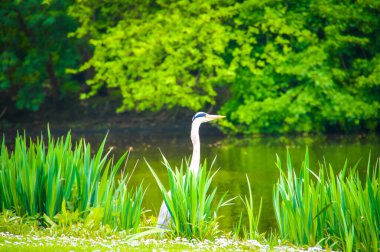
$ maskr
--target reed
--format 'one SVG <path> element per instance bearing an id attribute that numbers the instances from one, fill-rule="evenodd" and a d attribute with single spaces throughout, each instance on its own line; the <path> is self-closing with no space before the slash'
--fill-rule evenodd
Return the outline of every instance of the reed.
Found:
<path id="1" fill-rule="evenodd" d="M 95 153 L 91 155 L 91 146 L 82 138 L 73 146 L 70 131 L 66 136 L 54 140 L 48 128 L 48 136 L 45 144 L 43 136 L 34 141 L 30 138 L 28 142 L 25 134 L 16 136 L 15 147 L 13 151 L 8 151 L 3 138 L 0 150 L 0 211 L 13 210 L 19 216 L 46 215 L 51 218 L 62 212 L 62 209 L 73 212 L 78 211 L 85 217 L 94 209 L 100 208 L 100 218 L 103 224 L 110 224 L 114 227 L 125 229 L 137 229 L 143 209 L 141 204 L 145 194 L 142 184 L 133 190 L 127 187 L 128 175 L 118 178 L 122 166 L 127 160 L 127 152 L 114 163 L 114 158 L 110 156 L 111 150 L 105 152 L 106 136 Z"/>
<path id="2" fill-rule="evenodd" d="M 262 200 L 261 198 L 260 203 L 257 214 L 254 211 L 255 206 L 254 208 L 255 203 L 253 199 L 253 194 L 252 192 L 250 180 L 249 179 L 247 174 L 246 178 L 248 186 L 248 198 L 245 194 L 244 198 L 240 196 L 241 199 L 244 205 L 248 218 L 248 229 L 244 229 L 245 237 L 245 238 L 250 239 L 257 239 L 261 236 L 258 230 L 260 219 L 262 207 Z M 238 227 L 240 227 L 241 223 L 241 217 L 239 221 Z"/>
<path id="3" fill-rule="evenodd" d="M 151 166 L 147 163 L 160 189 L 169 212 L 171 216 L 171 222 L 168 228 L 172 230 L 175 236 L 184 237 L 191 239 L 194 238 L 202 240 L 208 238 L 214 238 L 218 232 L 218 212 L 220 208 L 229 204 L 234 199 L 225 200 L 226 193 L 217 201 L 216 194 L 217 188 L 211 189 L 211 184 L 216 172 L 206 171 L 207 163 L 205 162 L 196 175 L 189 168 L 187 162 L 186 165 L 181 164 L 180 168 L 173 169 L 163 155 L 164 164 L 168 171 L 169 183 L 169 187 L 165 188 L 163 184 Z"/>
<path id="4" fill-rule="evenodd" d="M 338 244 L 346 251 L 358 250 L 367 251 L 378 251 L 380 248 L 380 189 L 379 158 L 372 169 L 369 160 L 365 177 L 365 181 L 362 181 L 356 169 L 350 170 L 346 176 L 345 169 L 335 178 L 335 181 L 330 180 L 329 195 L 331 200 L 335 202 L 329 212 L 329 219 L 327 231 L 330 236 L 332 241 Z M 334 176 L 330 165 L 330 177 Z"/>
<path id="5" fill-rule="evenodd" d="M 277 156 L 277 165 L 280 171 L 280 177 L 274 188 L 273 195 L 273 200 L 276 218 L 281 236 L 296 244 L 303 245 L 326 244 L 335 249 L 341 249 L 345 251 L 359 250 L 368 251 L 375 251 L 379 250 L 380 235 L 378 231 L 380 226 L 380 194 L 379 185 L 380 181 L 379 170 L 379 162 L 377 161 L 373 168 L 368 164 L 365 182 L 361 180 L 355 166 L 349 169 L 346 162 L 341 170 L 337 175 L 331 166 L 320 162 L 318 174 L 314 173 L 310 168 L 308 151 L 307 150 L 298 177 L 293 167 L 289 151 L 287 155 L 286 172 L 282 168 L 281 161 Z"/>

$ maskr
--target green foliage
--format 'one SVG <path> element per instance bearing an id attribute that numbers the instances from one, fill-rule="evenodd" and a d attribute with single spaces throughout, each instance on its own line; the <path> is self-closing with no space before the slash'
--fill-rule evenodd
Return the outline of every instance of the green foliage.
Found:
<path id="1" fill-rule="evenodd" d="M 13 0 L 4 0 L 0 4 L 0 44 L 2 49 L 0 53 L 0 97 L 5 97 L 15 104 L 18 109 L 37 111 L 47 96 L 57 100 L 66 94 L 79 91 L 79 83 L 71 76 L 65 73 L 67 67 L 77 67 L 81 58 L 79 50 L 82 41 L 67 38 L 67 34 L 77 28 L 77 22 L 65 12 L 72 1 L 53 1 L 49 2 L 38 0 L 19 1 Z"/>
<path id="2" fill-rule="evenodd" d="M 379 128 L 380 102 L 380 41 L 378 37 L 380 24 L 380 5 L 374 1 L 343 2 L 336 0 L 303 0 L 294 2 L 271 0 L 264 1 L 256 0 L 234 1 L 229 0 L 183 1 L 109 1 L 83 0 L 47 1 L 35 0 L 27 1 L 7 0 L 0 3 L 0 43 L 2 50 L 0 54 L 0 97 L 4 97 L 5 105 L 12 103 L 19 109 L 37 110 L 45 100 L 56 100 L 65 95 L 77 96 L 80 80 L 89 84 L 89 92 L 80 94 L 82 98 L 93 96 L 102 88 L 116 89 L 122 100 L 118 111 L 133 110 L 159 110 L 178 106 L 198 110 L 216 105 L 220 113 L 228 115 L 229 121 L 221 122 L 226 132 L 249 133 L 326 132 L 330 130 L 350 131 L 355 130 L 375 130 Z"/>
<path id="3" fill-rule="evenodd" d="M 233 1 L 167 1 L 143 2 L 139 5 L 127 1 L 117 4 L 119 11 L 112 5 L 101 4 L 97 1 L 78 1 L 70 10 L 82 25 L 75 33 L 79 38 L 85 36 L 92 37 L 91 43 L 94 47 L 94 55 L 80 70 L 94 68 L 97 74 L 87 82 L 93 90 L 83 97 L 92 96 L 103 85 L 120 90 L 124 101 L 119 110 L 156 110 L 166 107 L 182 106 L 197 110 L 214 104 L 219 92 L 222 107 L 220 113 L 228 115 L 230 121 L 221 122 L 226 131 L 247 133 L 322 132 L 330 130 L 374 129 L 378 126 L 380 106 L 380 84 L 378 76 L 380 59 L 378 34 L 380 25 L 378 17 L 380 6 L 370 1 L 348 3 L 332 0 L 299 1 L 295 3 L 271 0 L 266 1 L 250 0 L 237 2 Z"/>
<path id="4" fill-rule="evenodd" d="M 55 141 L 48 130 L 47 146 L 42 136 L 33 142 L 31 138 L 28 144 L 25 136 L 17 135 L 14 151 L 9 152 L 3 139 L 0 151 L 0 211 L 13 209 L 18 216 L 44 214 L 51 219 L 59 214 L 58 220 L 65 220 L 64 223 L 73 222 L 64 218 L 70 214 L 87 216 L 91 223 L 100 223 L 107 224 L 114 228 L 136 231 L 139 226 L 141 216 L 143 212 L 142 203 L 145 193 L 142 183 L 134 190 L 127 187 L 129 176 L 124 171 L 122 176 L 117 179 L 118 173 L 126 158 L 127 152 L 114 164 L 113 158 L 109 158 L 111 150 L 104 154 L 105 138 L 94 155 L 91 154 L 91 146 L 82 139 L 73 146 L 70 133 Z"/>
<path id="5" fill-rule="evenodd" d="M 234 18 L 235 30 L 245 30 L 241 34 L 241 48 L 248 47 L 247 53 L 239 60 L 235 80 L 230 87 L 232 96 L 222 109 L 236 126 L 226 125 L 239 132 L 256 133 L 326 131 L 330 129 L 350 130 L 354 128 L 374 129 L 378 125 L 380 106 L 379 100 L 380 92 L 380 83 L 376 77 L 378 73 L 379 44 L 378 35 L 380 6 L 369 2 L 344 3 L 332 0 L 316 0 L 293 3 L 266 0 L 265 5 L 258 1 L 244 1 L 238 15 Z M 248 38 L 255 38 L 248 42 Z"/>
<path id="6" fill-rule="evenodd" d="M 189 169 L 188 164 L 185 167 L 186 171 L 184 171 L 183 162 L 180 168 L 173 170 L 167 160 L 163 157 L 165 165 L 167 169 L 169 177 L 169 189 L 166 189 L 152 167 L 148 166 L 154 176 L 164 198 L 164 201 L 171 216 L 171 220 L 169 228 L 173 231 L 174 235 L 180 237 L 185 237 L 190 239 L 195 238 L 199 239 L 214 238 L 218 231 L 218 212 L 221 207 L 229 204 L 234 199 L 225 200 L 226 193 L 222 196 L 220 200 L 216 201 L 216 188 L 210 192 L 212 180 L 216 173 L 206 172 L 206 162 L 196 174 Z"/>
<path id="7" fill-rule="evenodd" d="M 380 101 L 380 56 L 379 21 L 380 5 L 375 1 L 344 2 L 335 0 L 304 0 L 293 2 L 271 0 L 263 1 L 256 0 L 234 1 L 227 0 L 185 1 L 102 1 L 90 0 L 50 1 L 33 0 L 28 2 L 7 0 L 0 3 L 0 43 L 2 50 L 0 54 L 0 97 L 4 97 L 5 105 L 11 101 L 19 109 L 37 110 L 45 100 L 56 100 L 69 93 L 76 94 L 79 90 L 79 79 L 90 86 L 89 92 L 80 94 L 82 98 L 93 96 L 105 87 L 117 90 L 122 100 L 118 111 L 133 110 L 139 111 L 183 107 L 198 110 L 215 105 L 221 114 L 226 114 L 229 120 L 221 123 L 225 131 L 231 133 L 268 133 L 345 131 L 358 130 L 375 130 L 379 128 Z"/>
<path id="8" fill-rule="evenodd" d="M 207 103 L 215 103 L 214 98 L 217 94 L 214 87 L 229 80 L 233 74 L 229 71 L 226 63 L 223 58 L 224 52 L 228 45 L 230 34 L 230 26 L 223 25 L 235 11 L 227 2 L 222 1 L 215 4 L 208 2 L 201 2 L 187 3 L 181 2 L 158 2 L 154 4 L 143 2 L 139 7 L 140 13 L 133 10 L 129 12 L 119 21 L 102 33 L 93 31 L 100 28 L 95 24 L 88 28 L 88 32 L 95 35 L 91 42 L 95 49 L 92 59 L 82 66 L 81 71 L 93 67 L 96 71 L 95 77 L 87 82 L 93 89 L 88 95 L 93 95 L 104 83 L 111 88 L 118 88 L 123 96 L 123 104 L 120 108 L 120 112 L 127 109 L 148 110 L 157 110 L 166 107 L 182 106 L 191 108 L 195 110 L 201 108 Z M 98 11 L 97 9 L 89 10 L 90 6 L 97 6 L 92 0 L 78 3 L 76 9 L 88 10 L 81 14 L 75 14 L 81 22 L 85 23 L 88 18 L 84 18 L 82 14 L 91 16 Z M 126 2 L 120 6 L 122 10 L 135 8 L 133 3 Z M 115 12 L 107 8 L 98 6 L 100 10 Z M 78 36 L 83 35 L 83 27 L 77 31 Z M 106 22 L 110 20 L 106 18 Z"/>
<path id="9" fill-rule="evenodd" d="M 277 165 L 280 170 L 280 178 L 273 190 L 273 200 L 277 222 L 281 236 L 297 244 L 306 244 L 311 245 L 319 243 L 325 243 L 331 245 L 333 249 L 338 248 L 347 251 L 359 250 L 366 251 L 378 251 L 380 244 L 379 226 L 380 222 L 380 182 L 379 163 L 377 162 L 371 174 L 369 163 L 364 182 L 361 180 L 356 168 L 348 169 L 346 164 L 340 173 L 336 175 L 331 166 L 321 163 L 318 175 L 310 170 L 308 150 L 307 152 L 298 177 L 293 169 L 289 152 L 287 156 L 287 172 L 282 170 L 281 161 L 277 158 Z"/>
<path id="10" fill-rule="evenodd" d="M 107 224 L 103 225 L 99 219 L 93 216 L 97 214 L 92 212 L 97 212 L 97 209 L 91 209 L 89 214 L 85 219 L 76 213 L 68 212 L 55 216 L 53 221 L 47 215 L 41 216 L 27 216 L 21 217 L 16 215 L 13 211 L 7 210 L 0 213 L 0 232 L 10 235 L 12 234 L 20 237 L 31 236 L 35 237 L 31 241 L 35 241 L 43 237 L 47 237 L 50 241 L 58 237 L 67 237 L 69 241 L 74 237 L 74 243 L 81 238 L 83 242 L 87 239 L 96 240 L 113 238 L 111 239 L 114 244 L 116 240 L 121 241 L 129 241 L 149 236 L 166 232 L 165 230 L 157 228 L 150 228 L 145 231 L 130 234 L 124 230 L 120 230 L 113 228 Z"/>

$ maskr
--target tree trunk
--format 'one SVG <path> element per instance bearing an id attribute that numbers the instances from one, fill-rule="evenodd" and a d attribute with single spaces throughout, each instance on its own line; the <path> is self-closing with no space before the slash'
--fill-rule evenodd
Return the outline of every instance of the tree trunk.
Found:
<path id="1" fill-rule="evenodd" d="M 59 91 L 60 84 L 55 72 L 54 67 L 53 61 L 51 55 L 49 55 L 48 61 L 46 64 L 46 71 L 47 71 L 50 82 L 50 84 L 52 88 L 52 97 L 54 101 L 57 101 L 59 99 L 60 89 Z"/>

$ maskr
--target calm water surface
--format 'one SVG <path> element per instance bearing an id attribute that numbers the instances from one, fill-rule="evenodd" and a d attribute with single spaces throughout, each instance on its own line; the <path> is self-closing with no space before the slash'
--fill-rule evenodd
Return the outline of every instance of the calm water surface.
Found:
<path id="1" fill-rule="evenodd" d="M 286 148 L 290 150 L 294 165 L 299 168 L 305 152 L 305 148 L 309 147 L 312 169 L 318 168 L 318 161 L 325 159 L 327 163 L 331 163 L 335 170 L 340 170 L 347 159 L 349 166 L 360 160 L 360 170 L 364 172 L 371 151 L 373 160 L 380 155 L 380 137 L 375 135 L 332 136 L 282 137 L 255 137 L 247 139 L 228 138 L 217 133 L 208 126 L 201 126 L 201 159 L 211 161 L 216 157 L 213 169 L 221 168 L 214 179 L 214 186 L 217 186 L 219 195 L 227 191 L 230 197 L 247 194 L 248 190 L 245 175 L 249 175 L 255 200 L 258 207 L 261 196 L 263 201 L 263 208 L 260 226 L 262 233 L 276 227 L 272 203 L 272 191 L 280 173 L 275 165 L 276 153 L 285 162 Z M 157 131 L 147 130 L 110 129 L 107 142 L 108 147 L 113 147 L 115 156 L 119 156 L 125 151 L 132 148 L 127 167 L 130 172 L 136 164 L 131 184 L 138 184 L 142 179 L 148 188 L 144 202 L 145 208 L 152 211 L 147 215 L 157 215 L 162 201 L 162 197 L 144 159 L 152 166 L 163 180 L 167 182 L 166 168 L 161 164 L 162 160 L 160 150 L 166 157 L 172 166 L 179 165 L 184 157 L 189 158 L 192 150 L 189 134 L 190 128 Z M 220 226 L 226 230 L 231 230 L 233 224 L 237 222 L 241 213 L 244 209 L 240 200 L 236 199 L 234 205 L 224 207 L 220 213 L 223 217 L 220 222 Z M 95 146 L 103 139 L 106 130 L 98 130 L 78 131 L 72 130 L 74 138 L 84 137 Z M 55 136 L 61 135 L 65 130 L 59 132 L 53 132 Z"/>

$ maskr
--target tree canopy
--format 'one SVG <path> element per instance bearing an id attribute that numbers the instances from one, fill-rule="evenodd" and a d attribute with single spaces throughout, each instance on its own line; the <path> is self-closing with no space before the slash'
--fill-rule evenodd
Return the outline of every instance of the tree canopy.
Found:
<path id="1" fill-rule="evenodd" d="M 164 108 L 185 107 L 197 111 L 214 105 L 229 118 L 222 125 L 227 132 L 258 133 L 315 132 L 362 130 L 376 130 L 380 126 L 380 5 L 378 1 L 364 0 L 355 2 L 331 0 L 278 1 L 274 0 L 216 1 L 212 0 L 200 1 L 108 1 L 87 0 L 42 2 L 36 0 L 27 2 L 19 1 L 6 1 L 2 6 L 1 44 L 7 48 L 0 54 L 3 71 L 0 76 L 0 90 L 17 90 L 16 101 L 20 109 L 37 109 L 46 94 L 64 95 L 65 87 L 78 87 L 78 73 L 92 71 L 84 78 L 91 91 L 81 94 L 82 99 L 95 95 L 101 87 L 117 90 L 121 95 L 121 105 L 118 110 L 156 111 Z M 23 92 L 29 95 L 34 98 L 23 98 Z"/>
<path id="2" fill-rule="evenodd" d="M 81 41 L 68 38 L 68 33 L 75 31 L 77 27 L 77 21 L 68 15 L 66 9 L 72 3 L 68 1 L 59 1 L 43 2 L 39 0 L 17 1 L 5 0 L 0 2 L 0 43 L 1 47 L 0 56 L 0 92 L 7 94 L 7 99 L 14 103 L 18 109 L 37 111 L 46 98 L 57 100 L 68 92 L 78 92 L 79 83 L 70 75 L 66 74 L 66 68 L 77 67 L 79 63 Z"/>

